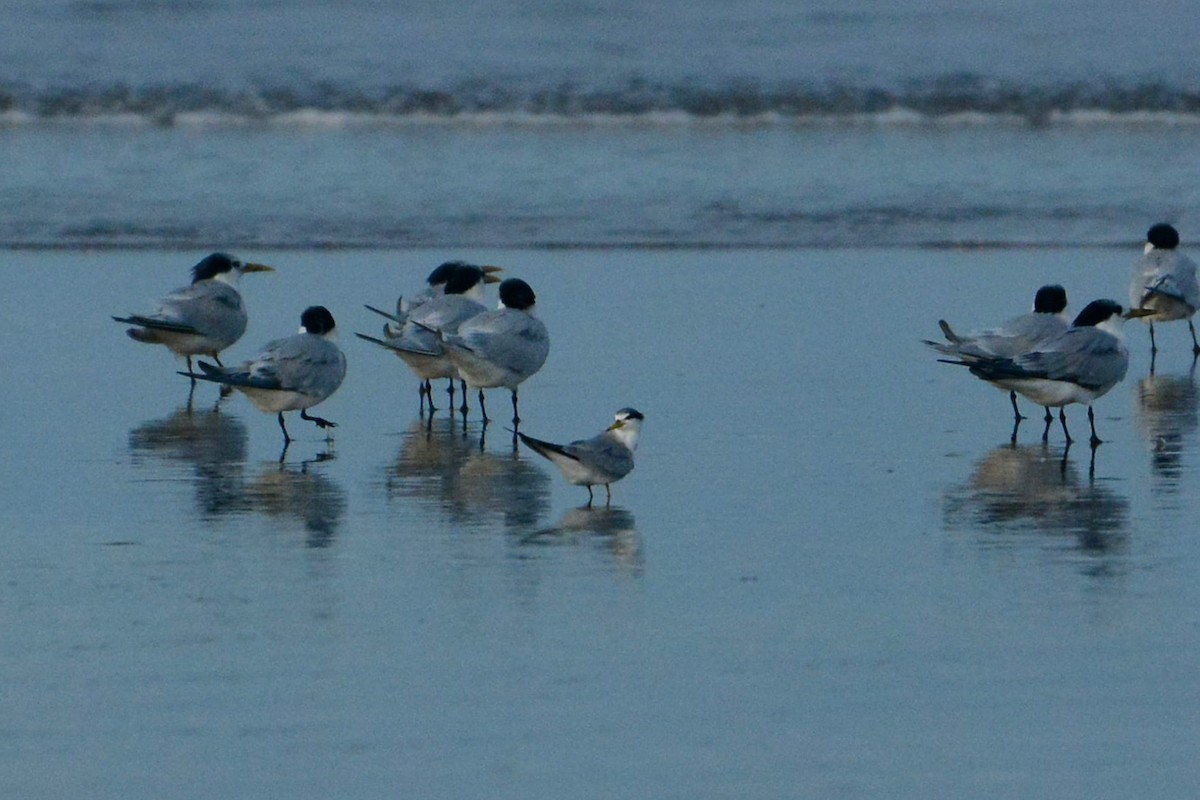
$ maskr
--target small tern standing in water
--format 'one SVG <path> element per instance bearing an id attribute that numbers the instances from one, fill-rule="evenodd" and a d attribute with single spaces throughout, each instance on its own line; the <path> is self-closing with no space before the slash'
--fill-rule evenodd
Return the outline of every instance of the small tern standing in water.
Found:
<path id="1" fill-rule="evenodd" d="M 1068 446 L 1072 441 L 1066 423 L 1065 406 L 1074 403 L 1087 404 L 1093 448 L 1103 442 L 1096 434 L 1092 404 L 1125 377 L 1129 361 L 1128 351 L 1121 339 L 1117 324 L 1124 318 L 1134 318 L 1150 313 L 1144 309 L 1132 309 L 1124 314 L 1120 305 L 1111 300 L 1097 300 L 1088 304 L 1065 331 L 1023 352 L 1007 356 L 965 352 L 943 362 L 967 366 L 973 374 L 1004 389 L 1012 390 L 1047 408 L 1060 407 L 1059 417 Z M 1049 420 L 1042 439 L 1048 435 Z"/>
<path id="2" fill-rule="evenodd" d="M 518 386 L 542 367 L 549 353 L 549 336 L 545 325 L 534 316 L 536 294 L 524 280 L 509 278 L 499 285 L 500 308 L 471 317 L 460 325 L 457 333 L 439 333 L 442 345 L 466 384 L 479 390 L 479 400 L 484 424 L 488 424 L 483 388 L 505 387 L 511 391 L 514 427 L 519 425 L 518 400 Z"/>
<path id="3" fill-rule="evenodd" d="M 225 368 L 198 362 L 203 374 L 181 373 L 190 377 L 230 386 L 245 394 L 261 411 L 278 414 L 278 422 L 284 436 L 285 450 L 292 440 L 285 425 L 283 411 L 300 410 L 301 419 L 313 422 L 321 429 L 336 427 L 336 423 L 320 417 L 308 416 L 307 410 L 328 398 L 342 384 L 346 371 L 346 358 L 336 343 L 335 321 L 331 313 L 323 306 L 313 306 L 302 312 L 300 333 L 269 342 L 258 355 L 238 367 Z"/>
<path id="4" fill-rule="evenodd" d="M 1068 328 L 1068 323 L 1063 314 L 1067 306 L 1067 294 L 1061 285 L 1045 285 L 1036 292 L 1032 312 L 1014 318 L 995 328 L 969 334 L 964 336 L 956 334 L 945 320 L 938 320 L 947 343 L 924 340 L 926 344 L 944 355 L 960 358 L 967 356 L 1008 358 L 1030 350 L 1041 342 L 1058 336 Z M 1008 390 L 1014 414 L 1014 421 L 1018 423 L 1025 418 L 1019 412 L 1015 391 Z M 1053 419 L 1050 409 L 1045 408 L 1045 419 L 1049 421 Z"/>
<path id="5" fill-rule="evenodd" d="M 213 253 L 200 261 L 192 269 L 193 279 L 190 285 L 175 290 L 162 299 L 153 314 L 112 318 L 116 321 L 134 326 L 126 330 L 129 336 L 139 342 L 164 345 L 175 354 L 186 358 L 189 373 L 193 371 L 192 355 L 210 356 L 220 364 L 219 353 L 237 341 L 245 331 L 248 318 L 236 283 L 243 273 L 274 271 L 272 267 L 244 262 L 224 253 Z"/>
<path id="6" fill-rule="evenodd" d="M 520 440 L 537 453 L 555 464 L 569 483 L 586 486 L 589 493 L 589 507 L 593 501 L 592 486 L 602 484 L 606 488 L 607 502 L 611 503 L 611 484 L 626 476 L 634 467 L 634 454 L 644 416 L 639 412 L 629 407 L 616 411 L 614 423 L 601 433 L 589 439 L 575 441 L 565 445 L 556 444 L 534 438 L 518 432 Z"/>
<path id="7" fill-rule="evenodd" d="M 458 371 L 447 355 L 436 331 L 447 333 L 457 332 L 461 323 L 488 310 L 481 302 L 484 285 L 493 277 L 482 268 L 457 262 L 454 266 L 444 288 L 444 294 L 432 298 L 409 310 L 405 323 L 394 335 L 385 327 L 385 340 L 359 333 L 355 336 L 390 350 L 405 362 L 421 381 L 419 389 L 423 413 L 425 398 L 429 399 L 430 412 L 434 412 L 431 379 L 449 378 L 450 403 L 453 408 L 454 380 L 459 377 Z M 463 390 L 464 414 L 467 402 L 465 384 Z"/>
<path id="8" fill-rule="evenodd" d="M 1153 356 L 1157 351 L 1153 323 L 1186 319 L 1193 342 L 1193 356 L 1200 356 L 1200 344 L 1191 318 L 1200 306 L 1200 285 L 1197 278 L 1197 266 L 1192 260 L 1177 250 L 1180 240 L 1177 230 L 1169 224 L 1159 223 L 1149 229 L 1143 256 L 1135 263 L 1130 286 L 1130 301 L 1133 308 L 1147 309 L 1150 313 L 1142 317 L 1149 325 Z"/>

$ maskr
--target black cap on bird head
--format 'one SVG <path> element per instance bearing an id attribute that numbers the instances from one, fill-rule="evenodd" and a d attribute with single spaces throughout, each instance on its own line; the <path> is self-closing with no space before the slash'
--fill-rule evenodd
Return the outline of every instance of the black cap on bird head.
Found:
<path id="1" fill-rule="evenodd" d="M 1091 302 L 1078 314 L 1072 324 L 1075 327 L 1095 326 L 1115 316 L 1120 317 L 1123 312 L 1122 306 L 1110 299 L 1099 299 Z"/>
<path id="2" fill-rule="evenodd" d="M 480 267 L 460 262 L 455 267 L 444 288 L 445 294 L 449 295 L 466 293 L 484 281 L 485 273 Z"/>
<path id="3" fill-rule="evenodd" d="M 238 261 L 226 253 L 214 252 L 203 259 L 192 268 L 193 283 L 203 280 L 211 279 L 220 274 L 235 271 Z"/>
<path id="4" fill-rule="evenodd" d="M 533 307 L 536 302 L 536 295 L 530 286 L 521 279 L 511 278 L 501 282 L 498 291 L 500 300 L 505 307 L 514 309 L 523 310 Z"/>
<path id="5" fill-rule="evenodd" d="M 307 333 L 317 335 L 324 335 L 335 329 L 335 321 L 328 309 L 323 306 L 313 306 L 306 309 L 301 316 L 301 326 Z"/>
<path id="6" fill-rule="evenodd" d="M 429 275 L 427 279 L 428 285 L 433 286 L 446 284 L 460 266 L 467 266 L 466 262 L 460 260 L 446 261 L 434 269 Z"/>
<path id="7" fill-rule="evenodd" d="M 1172 225 L 1165 223 L 1158 223 L 1151 227 L 1147 234 L 1147 242 L 1152 245 L 1155 249 L 1174 249 L 1180 244 L 1180 238 L 1178 232 Z"/>
<path id="8" fill-rule="evenodd" d="M 1065 310 L 1067 303 L 1067 298 L 1065 290 L 1061 285 L 1047 285 L 1040 288 L 1035 295 L 1034 312 L 1039 313 L 1058 314 Z"/>

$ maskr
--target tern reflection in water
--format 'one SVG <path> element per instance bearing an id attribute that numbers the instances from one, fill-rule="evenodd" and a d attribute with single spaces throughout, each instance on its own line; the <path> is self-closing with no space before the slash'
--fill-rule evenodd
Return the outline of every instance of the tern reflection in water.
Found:
<path id="1" fill-rule="evenodd" d="M 585 506 L 568 510 L 555 526 L 541 529 L 520 538 L 519 543 L 526 546 L 589 545 L 611 557 L 616 565 L 624 569 L 640 572 L 642 565 L 642 548 L 634 516 L 630 511 L 614 506 Z"/>
<path id="2" fill-rule="evenodd" d="M 388 466 L 382 482 L 388 500 L 397 499 L 423 501 L 438 507 L 447 505 L 455 475 L 470 453 L 478 449 L 478 443 L 469 441 L 452 417 L 434 419 L 430 418 L 416 421 L 401 435 L 401 446 L 395 461 Z"/>
<path id="3" fill-rule="evenodd" d="M 967 528 L 986 533 L 1024 533 L 1063 534 L 1077 537 L 1078 549 L 1090 554 L 1104 554 L 1120 548 L 1124 542 L 1129 518 L 1129 501 L 1096 484 L 1093 480 L 1081 481 L 1076 467 L 1061 452 L 1042 445 L 1005 445 L 990 452 L 978 462 L 968 482 L 947 491 L 945 498 L 945 521 L 949 528 Z"/>
<path id="4" fill-rule="evenodd" d="M 306 543 L 308 547 L 323 548 L 332 544 L 347 509 L 346 494 L 337 483 L 323 474 L 315 465 L 330 460 L 331 456 L 322 453 L 315 459 L 295 465 L 278 464 L 266 467 L 246 487 L 246 496 L 250 510 L 270 517 L 301 522 L 307 534 Z"/>
<path id="5" fill-rule="evenodd" d="M 499 454 L 476 450 L 462 462 L 451 483 L 451 518 L 457 522 L 471 524 L 485 524 L 489 520 L 499 515 L 505 528 L 511 531 L 524 532 L 535 526 L 548 510 L 551 481 L 550 476 L 514 452 Z"/>
<path id="6" fill-rule="evenodd" d="M 209 519 L 240 507 L 243 501 L 243 473 L 247 452 L 247 430 L 240 420 L 213 410 L 195 411 L 188 403 L 165 418 L 147 421 L 129 432 L 129 451 L 135 464 L 157 461 L 189 468 L 189 479 L 194 481 L 197 509 L 202 518 Z M 163 477 L 160 471 L 154 478 Z"/>
<path id="7" fill-rule="evenodd" d="M 1200 398 L 1195 382 L 1195 364 L 1187 375 L 1165 375 L 1152 373 L 1136 385 L 1136 428 L 1152 449 L 1151 465 L 1157 488 L 1172 491 L 1178 489 L 1183 472 L 1182 457 L 1188 442 L 1198 427 L 1198 410 Z"/>
<path id="8" fill-rule="evenodd" d="M 498 515 L 506 528 L 526 531 L 536 525 L 549 506 L 550 477 L 513 451 L 496 454 L 486 450 L 486 434 L 458 425 L 452 417 L 414 422 L 402 435 L 402 444 L 397 458 L 388 468 L 383 482 L 387 498 L 428 503 L 445 514 L 451 522 L 472 526 L 486 525 Z"/>

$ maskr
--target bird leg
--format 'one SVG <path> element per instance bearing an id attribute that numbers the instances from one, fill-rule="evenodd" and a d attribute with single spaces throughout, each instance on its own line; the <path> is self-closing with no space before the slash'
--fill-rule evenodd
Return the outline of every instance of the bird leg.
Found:
<path id="1" fill-rule="evenodd" d="M 1097 436 L 1094 421 L 1094 413 L 1092 408 L 1089 404 L 1088 411 L 1088 417 L 1091 428 L 1091 433 L 1090 442 L 1093 449 L 1104 441 Z"/>
<path id="2" fill-rule="evenodd" d="M 1047 409 L 1047 415 L 1045 419 L 1045 425 L 1042 437 L 1043 444 L 1048 443 L 1048 435 L 1054 419 L 1053 415 L 1049 413 L 1049 409 Z"/>
<path id="3" fill-rule="evenodd" d="M 1054 419 L 1053 415 L 1049 407 L 1044 407 L 1045 412 L 1044 421 L 1049 425 Z"/>
<path id="4" fill-rule="evenodd" d="M 286 428 L 283 413 L 279 412 L 277 417 L 279 425 L 283 433 L 285 442 L 285 448 L 292 440 Z"/>
<path id="5" fill-rule="evenodd" d="M 1065 406 L 1060 408 L 1059 418 L 1067 444 L 1070 445 L 1073 441 L 1067 428 L 1065 410 Z"/>
<path id="6" fill-rule="evenodd" d="M 450 378 L 448 381 L 448 386 L 447 391 L 449 398 L 449 407 L 452 413 L 454 408 L 455 390 L 454 379 Z"/>
<path id="7" fill-rule="evenodd" d="M 482 415 L 483 423 L 485 427 L 490 421 L 488 416 L 487 416 L 483 389 L 481 388 L 478 393 L 478 397 Z"/>
<path id="8" fill-rule="evenodd" d="M 426 390 L 424 381 L 419 382 L 419 414 L 423 417 L 425 413 L 425 396 Z"/>
<path id="9" fill-rule="evenodd" d="M 513 421 L 514 428 L 519 427 L 520 419 L 518 412 L 518 393 L 516 389 L 512 389 Z"/>
<path id="10" fill-rule="evenodd" d="M 1198 343 L 1195 328 L 1193 322 L 1189 318 L 1188 324 L 1190 333 L 1193 340 L 1193 353 L 1194 357 L 1200 357 L 1200 343 Z"/>
<path id="11" fill-rule="evenodd" d="M 1152 347 L 1151 349 L 1152 355 L 1157 354 L 1157 349 L 1154 330 L 1154 326 L 1151 321 L 1149 324 L 1149 329 Z"/>
<path id="12" fill-rule="evenodd" d="M 605 484 L 606 492 L 606 506 L 611 506 L 611 490 L 609 484 Z"/>
<path id="13" fill-rule="evenodd" d="M 587 505 L 589 508 L 592 506 L 594 498 L 593 495 L 593 491 L 591 485 L 586 485 L 589 495 L 589 499 Z"/>
<path id="14" fill-rule="evenodd" d="M 461 414 L 465 417 L 469 410 L 467 395 L 467 386 L 464 379 L 460 381 L 462 404 L 460 408 Z"/>
<path id="15" fill-rule="evenodd" d="M 1020 414 L 1017 403 L 1017 397 L 1015 391 L 1010 391 L 1010 399 L 1014 414 L 1014 419 L 1018 421 L 1025 419 L 1025 417 Z"/>
<path id="16" fill-rule="evenodd" d="M 437 410 L 433 402 L 433 388 L 430 380 L 426 379 L 424 382 L 424 390 L 428 399 L 430 412 L 431 414 Z"/>
<path id="17" fill-rule="evenodd" d="M 302 409 L 300 415 L 302 419 L 313 422 L 321 429 L 337 427 L 337 424 L 321 417 L 309 416 L 306 409 Z"/>

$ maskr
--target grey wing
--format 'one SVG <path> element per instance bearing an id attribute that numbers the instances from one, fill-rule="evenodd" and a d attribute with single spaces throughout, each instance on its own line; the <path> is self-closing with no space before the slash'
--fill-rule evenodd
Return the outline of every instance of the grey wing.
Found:
<path id="1" fill-rule="evenodd" d="M 607 433 L 603 433 L 591 439 L 576 441 L 564 446 L 562 450 L 584 463 L 612 475 L 614 480 L 628 474 L 633 468 L 633 457 L 631 452 Z"/>
<path id="2" fill-rule="evenodd" d="M 482 325 L 465 324 L 461 327 L 459 340 L 481 357 L 492 363 L 500 365 L 520 375 L 527 377 L 538 371 L 544 363 L 549 353 L 549 339 L 547 330 L 541 321 L 525 313 L 517 311 L 507 311 L 493 316 Z M 490 315 L 481 315 L 468 322 L 478 321 Z"/>
<path id="3" fill-rule="evenodd" d="M 1181 298 L 1193 309 L 1200 309 L 1200 283 L 1197 278 L 1197 266 L 1189 257 L 1177 253 L 1178 264 L 1174 272 L 1177 289 Z"/>
<path id="4" fill-rule="evenodd" d="M 486 312 L 487 308 L 480 303 L 459 295 L 446 295 L 426 302 L 410 313 L 410 321 L 435 330 L 450 333 L 457 332 L 463 322 Z"/>
<path id="5" fill-rule="evenodd" d="M 1128 367 L 1128 352 L 1117 338 L 1103 331 L 1090 327 L 1071 329 L 1053 342 L 1051 347 L 1031 352 L 1014 359 L 1014 363 L 1032 376 L 1073 382 L 1090 389 L 1112 386 L 1123 379 Z"/>
<path id="6" fill-rule="evenodd" d="M 162 300 L 155 316 L 179 325 L 187 326 L 204 335 L 231 343 L 241 336 L 247 324 L 247 316 L 239 293 L 232 286 L 218 281 L 202 281 L 174 291 Z"/>
<path id="7" fill-rule="evenodd" d="M 344 354 L 331 342 L 310 334 L 299 334 L 271 342 L 258 357 L 247 365 L 251 378 L 257 382 L 273 382 L 277 388 L 317 396 L 326 397 L 339 387 L 345 375 L 346 363 Z"/>

